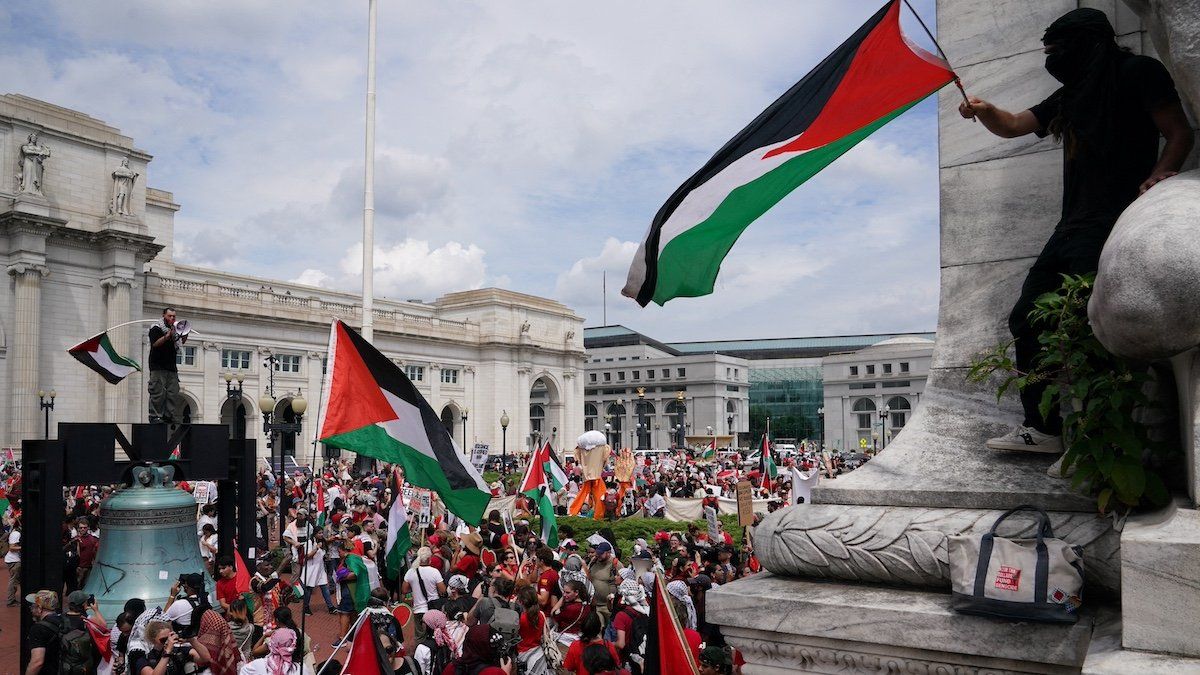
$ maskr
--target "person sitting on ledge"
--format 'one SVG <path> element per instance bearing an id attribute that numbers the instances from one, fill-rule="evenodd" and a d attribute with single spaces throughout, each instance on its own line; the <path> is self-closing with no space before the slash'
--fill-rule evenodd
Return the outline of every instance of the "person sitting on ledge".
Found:
<path id="1" fill-rule="evenodd" d="M 1165 67 L 1153 58 L 1132 54 L 1117 45 L 1114 28 L 1101 10 L 1086 8 L 1070 11 L 1052 23 L 1043 34 L 1046 70 L 1063 85 L 1043 101 L 1016 114 L 973 96 L 959 106 L 961 117 L 978 119 L 989 132 L 1004 138 L 1051 134 L 1064 145 L 1062 217 L 1031 268 L 1008 320 L 1013 337 L 1017 370 L 1032 372 L 1039 354 L 1038 327 L 1031 325 L 1029 315 L 1037 298 L 1060 287 L 1063 274 L 1095 273 L 1104 243 L 1121 212 L 1140 195 L 1159 182 L 1177 173 L 1192 147 L 1193 136 L 1173 82 Z M 1024 422 L 1006 435 L 986 441 L 990 449 L 1055 454 L 1062 453 L 1062 419 L 1057 409 L 1043 417 L 1038 408 L 1048 383 L 1030 383 L 1020 391 Z M 1051 475 L 1061 475 L 1061 458 L 1050 470 Z M 1167 141 L 1159 153 L 1159 135 Z"/>

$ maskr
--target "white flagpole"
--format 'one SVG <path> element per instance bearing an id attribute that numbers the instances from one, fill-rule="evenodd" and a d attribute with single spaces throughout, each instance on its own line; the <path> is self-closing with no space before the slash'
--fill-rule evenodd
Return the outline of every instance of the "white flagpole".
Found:
<path id="1" fill-rule="evenodd" d="M 376 80 L 376 34 L 377 0 L 368 0 L 369 9 L 367 90 L 366 95 L 365 167 L 364 182 L 362 292 L 362 335 L 370 343 L 373 339 L 373 250 L 374 228 L 374 152 Z"/>

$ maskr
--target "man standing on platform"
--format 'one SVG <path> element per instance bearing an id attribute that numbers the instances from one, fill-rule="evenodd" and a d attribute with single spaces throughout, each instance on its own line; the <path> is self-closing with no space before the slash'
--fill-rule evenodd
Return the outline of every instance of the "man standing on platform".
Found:
<path id="1" fill-rule="evenodd" d="M 1041 349 L 1038 339 L 1041 330 L 1028 319 L 1036 298 L 1061 286 L 1063 274 L 1077 275 L 1096 272 L 1102 247 L 1121 212 L 1140 195 L 1179 170 L 1192 147 L 1193 135 L 1171 78 L 1162 64 L 1153 58 L 1131 54 L 1117 45 L 1114 30 L 1106 15 L 1098 9 L 1080 8 L 1063 15 L 1048 27 L 1043 37 L 1046 70 L 1064 85 L 1030 109 L 1012 114 L 974 96 L 959 106 L 961 116 L 979 120 L 991 133 L 1005 138 L 1052 134 L 1064 149 L 1062 214 L 1055 229 L 1030 270 L 1009 319 L 1018 371 L 1032 372 Z M 1019 392 L 1026 419 L 1006 436 L 987 441 L 989 449 L 1061 454 L 1062 419 L 1056 408 L 1043 416 L 1038 408 L 1047 382 L 1031 383 Z M 1166 140 L 1160 153 L 1160 136 Z"/>
<path id="2" fill-rule="evenodd" d="M 148 387 L 149 399 L 149 423 L 159 423 L 178 424 L 183 421 L 176 418 L 175 403 L 179 395 L 179 383 L 177 367 L 177 349 L 187 341 L 187 336 L 178 334 L 175 327 L 176 321 L 176 312 L 174 308 L 168 307 L 162 311 L 162 323 L 154 325 L 149 331 L 150 351 L 149 361 L 150 375 Z"/>

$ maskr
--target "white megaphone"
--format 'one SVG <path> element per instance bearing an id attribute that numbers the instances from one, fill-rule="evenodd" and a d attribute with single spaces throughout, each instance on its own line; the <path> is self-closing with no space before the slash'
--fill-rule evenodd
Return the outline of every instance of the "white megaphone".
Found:
<path id="1" fill-rule="evenodd" d="M 180 320 L 175 323 L 175 329 L 177 334 L 181 337 L 187 336 L 191 330 L 189 322 L 185 319 L 184 320 Z"/>

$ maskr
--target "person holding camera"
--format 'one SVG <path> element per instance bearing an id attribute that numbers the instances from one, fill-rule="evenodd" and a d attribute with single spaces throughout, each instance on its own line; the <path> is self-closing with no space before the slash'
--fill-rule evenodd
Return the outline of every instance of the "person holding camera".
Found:
<path id="1" fill-rule="evenodd" d="M 132 665 L 128 672 L 132 675 L 183 675 L 189 672 L 197 672 L 208 666 L 209 658 L 208 651 L 195 636 L 185 639 L 173 631 L 171 625 L 164 621 L 150 621 L 145 630 L 145 641 L 150 647 L 149 651 L 131 652 Z"/>

